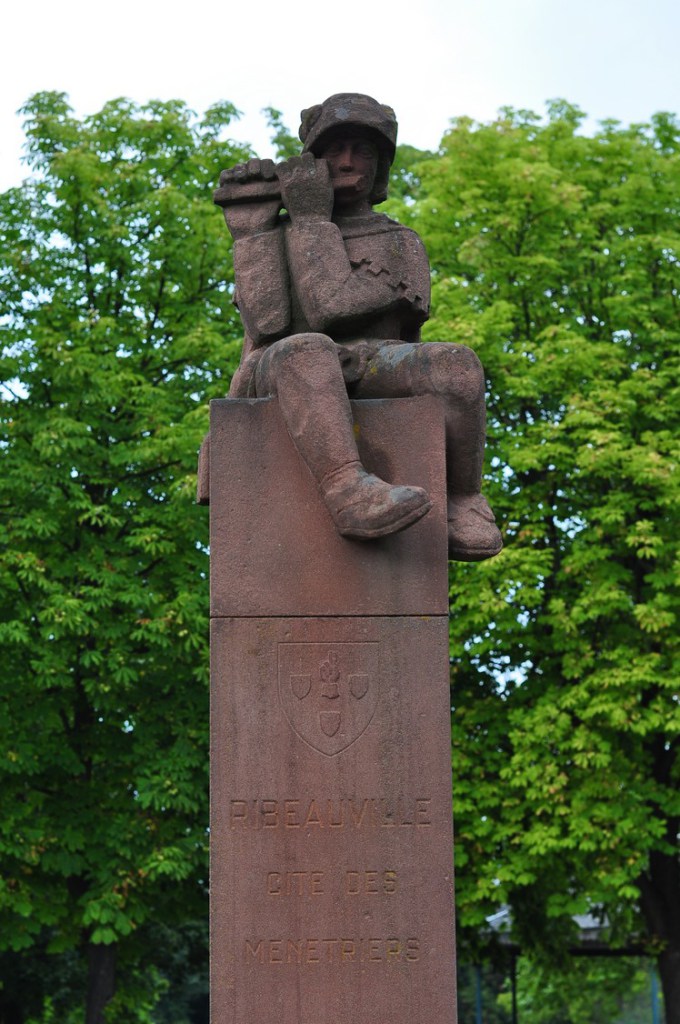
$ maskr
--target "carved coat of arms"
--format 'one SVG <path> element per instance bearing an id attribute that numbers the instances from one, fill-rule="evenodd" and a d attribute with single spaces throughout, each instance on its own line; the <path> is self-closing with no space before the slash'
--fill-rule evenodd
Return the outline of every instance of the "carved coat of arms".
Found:
<path id="1" fill-rule="evenodd" d="M 337 754 L 355 742 L 367 728 L 375 711 L 378 695 L 378 642 L 343 642 L 339 643 L 281 643 L 278 647 L 278 686 L 281 705 L 294 732 L 311 747 L 326 755 Z"/>

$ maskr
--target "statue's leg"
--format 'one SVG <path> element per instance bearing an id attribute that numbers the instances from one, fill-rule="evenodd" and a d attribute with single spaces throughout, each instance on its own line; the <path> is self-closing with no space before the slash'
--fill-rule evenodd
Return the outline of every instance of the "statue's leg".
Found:
<path id="1" fill-rule="evenodd" d="M 362 378 L 352 392 L 357 398 L 380 397 L 404 397 L 414 395 L 437 395 L 442 401 L 445 417 L 449 536 L 449 554 L 452 559 L 468 561 L 482 560 L 498 553 L 502 547 L 502 540 L 490 508 L 481 493 L 486 424 L 483 369 L 477 355 L 465 346 L 443 343 L 426 344 L 388 344 L 379 348 L 372 357 Z"/>
<path id="2" fill-rule="evenodd" d="M 287 428 L 295 446 L 316 480 L 338 530 L 342 535 L 362 539 L 369 539 L 397 532 L 413 524 L 430 510 L 431 502 L 422 488 L 391 485 L 366 471 L 360 461 L 354 437 L 350 405 L 335 344 L 326 335 L 309 333 L 291 336 L 271 345 L 259 361 L 256 373 L 256 393 L 258 397 L 276 395 Z"/>

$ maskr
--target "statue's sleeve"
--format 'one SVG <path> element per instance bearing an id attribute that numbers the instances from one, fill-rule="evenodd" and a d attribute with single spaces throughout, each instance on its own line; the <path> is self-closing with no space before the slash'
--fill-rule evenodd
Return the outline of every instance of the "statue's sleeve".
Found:
<path id="1" fill-rule="evenodd" d="M 371 314 L 380 314 L 400 309 L 409 312 L 420 324 L 427 319 L 429 312 L 430 282 L 429 263 L 423 244 L 416 233 L 406 228 L 372 236 L 364 257 L 351 259 L 338 226 L 333 222 L 317 222 L 291 225 L 286 236 L 289 269 L 303 312 L 311 330 L 324 331 Z"/>
<path id="2" fill-rule="evenodd" d="M 274 230 L 236 240 L 233 249 L 234 267 L 236 283 L 235 300 L 242 318 L 246 332 L 256 348 L 286 334 L 290 327 L 291 317 L 290 289 L 283 230 L 279 227 Z"/>

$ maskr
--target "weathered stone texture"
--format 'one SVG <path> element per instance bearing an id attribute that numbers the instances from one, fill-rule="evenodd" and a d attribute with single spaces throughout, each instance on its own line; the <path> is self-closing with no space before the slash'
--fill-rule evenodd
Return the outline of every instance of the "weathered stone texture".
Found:
<path id="1" fill-rule="evenodd" d="M 433 508 L 421 522 L 402 533 L 367 543 L 340 538 L 322 501 L 315 480 L 294 449 L 274 401 L 219 401 L 212 404 L 210 472 L 212 593 L 211 678 L 211 1024 L 431 1024 L 456 1024 L 448 657 L 446 529 L 442 412 L 435 398 L 353 403 L 353 415 L 363 461 L 392 480 L 410 479 L 433 496 Z"/>
<path id="2" fill-rule="evenodd" d="M 443 414 L 435 397 L 353 402 L 354 430 L 365 465 L 395 483 L 405 481 L 425 487 L 433 500 L 433 507 L 423 520 L 406 531 L 370 542 L 350 541 L 339 536 L 322 501 L 315 480 L 293 446 L 275 400 L 224 400 L 211 403 L 210 482 L 211 512 L 211 612 L 212 616 L 447 614 L 448 592 Z"/>
<path id="3" fill-rule="evenodd" d="M 212 1024 L 425 1024 L 455 1021 L 451 788 L 446 617 L 393 617 L 215 619 L 212 628 L 213 684 L 212 727 Z"/>

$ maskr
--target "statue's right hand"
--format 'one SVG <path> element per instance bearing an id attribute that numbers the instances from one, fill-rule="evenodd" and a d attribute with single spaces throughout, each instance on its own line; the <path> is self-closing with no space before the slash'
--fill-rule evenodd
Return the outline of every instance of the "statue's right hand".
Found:
<path id="1" fill-rule="evenodd" d="M 294 223 L 300 218 L 307 217 L 312 219 L 331 220 L 333 206 L 333 190 L 330 179 L 329 167 L 325 160 L 315 158 L 311 152 L 289 158 L 277 166 L 277 173 L 281 186 L 283 204 Z"/>
<path id="2" fill-rule="evenodd" d="M 231 204 L 223 207 L 226 224 L 234 240 L 270 230 L 275 227 L 277 219 L 282 203 L 280 197 L 270 198 L 264 197 L 260 199 L 252 199 L 247 202 Z M 272 160 L 254 158 L 245 163 L 236 165 L 223 171 L 220 176 L 220 186 L 228 185 L 232 187 L 249 186 L 249 192 L 255 182 L 270 182 L 276 178 L 276 169 Z"/>

